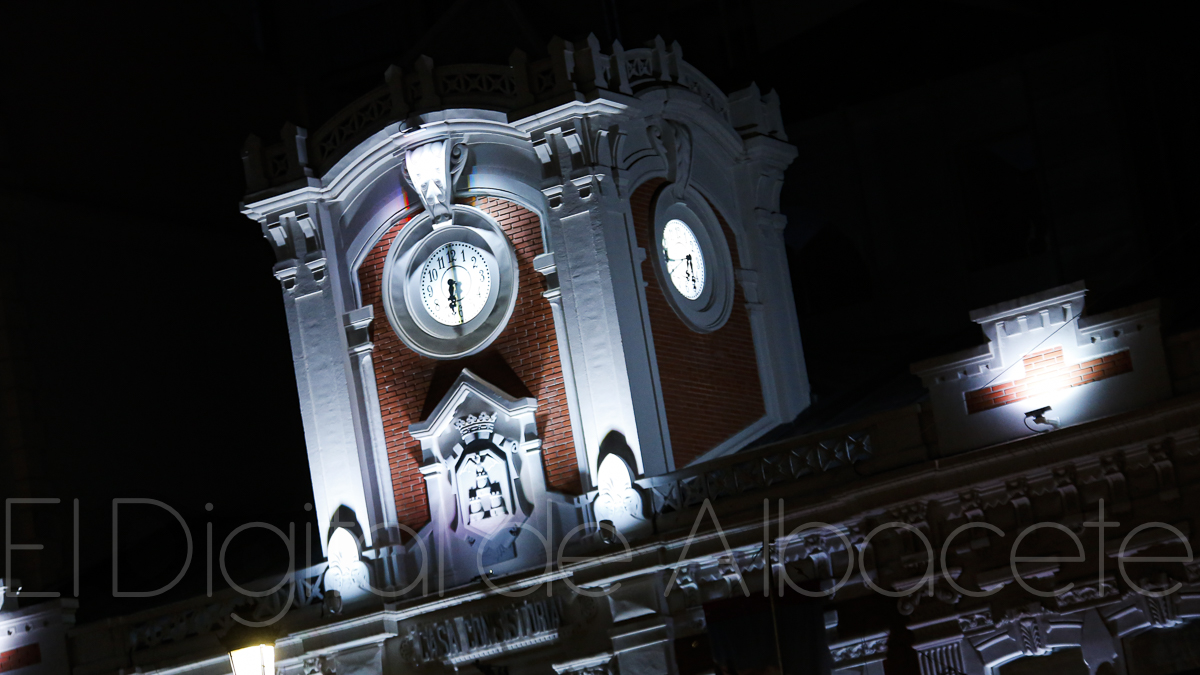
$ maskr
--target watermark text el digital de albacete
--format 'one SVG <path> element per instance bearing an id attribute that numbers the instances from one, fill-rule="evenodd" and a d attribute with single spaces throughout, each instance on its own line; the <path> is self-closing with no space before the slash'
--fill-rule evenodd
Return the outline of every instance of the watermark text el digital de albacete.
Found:
<path id="1" fill-rule="evenodd" d="M 788 589 L 810 597 L 832 596 L 854 578 L 858 566 L 862 582 L 877 593 L 899 599 L 933 587 L 939 576 L 956 592 L 971 598 L 989 597 L 1000 591 L 1003 584 L 975 591 L 959 584 L 948 565 L 948 555 L 968 530 L 984 530 L 1001 539 L 1011 536 L 1000 528 L 984 521 L 965 521 L 948 534 L 937 551 L 921 529 L 907 522 L 884 522 L 855 540 L 844 526 L 812 521 L 784 531 L 785 500 L 779 499 L 777 515 L 772 519 L 769 500 L 764 500 L 762 545 L 749 558 L 774 554 L 778 560 L 785 560 L 788 547 L 802 546 L 803 539 L 815 535 L 840 540 L 846 557 L 844 572 L 836 582 L 815 591 L 796 583 L 788 573 L 774 573 L 770 564 L 762 565 L 764 596 L 770 593 L 773 585 L 780 596 Z M 167 593 L 182 580 L 193 562 L 195 547 L 190 529 L 178 511 L 158 499 L 121 498 L 112 500 L 112 593 L 114 597 L 154 597 Z M 250 522 L 233 529 L 216 548 L 210 522 L 206 527 L 207 594 L 212 597 L 214 566 L 228 586 L 248 598 L 262 598 L 288 588 L 288 598 L 278 615 L 266 621 L 252 622 L 234 613 L 232 618 L 246 625 L 266 626 L 280 619 L 290 610 L 297 580 L 296 525 L 290 522 L 287 532 L 266 522 Z M 581 524 L 565 533 L 555 548 L 551 520 L 545 533 L 525 524 L 518 533 L 536 538 L 545 550 L 544 579 L 529 578 L 530 567 L 521 568 L 522 584 L 505 584 L 481 558 L 493 535 L 475 545 L 477 576 L 493 593 L 508 597 L 526 597 L 544 588 L 549 598 L 557 580 L 580 596 L 603 597 L 621 587 L 620 581 L 584 587 L 573 583 L 569 567 L 582 562 L 627 563 L 637 559 L 631 544 L 618 528 L 607 528 L 605 543 L 583 555 L 565 556 L 570 545 L 597 535 L 597 524 Z M 118 545 L 120 506 L 133 504 L 159 507 L 175 518 L 184 533 L 187 548 L 184 564 L 170 584 L 150 591 L 120 590 L 118 582 L 121 551 Z M 1104 500 L 1100 499 L 1097 518 L 1081 525 L 1098 531 L 1098 580 L 1106 582 L 1105 559 L 1115 557 L 1117 570 L 1128 588 L 1147 597 L 1162 597 L 1179 591 L 1181 581 L 1161 591 L 1143 588 L 1131 578 L 1126 567 L 1131 563 L 1193 563 L 1193 552 L 1188 538 L 1175 526 L 1161 522 L 1145 522 L 1133 528 L 1124 537 L 1114 557 L 1106 551 L 1105 529 L 1119 528 L 1121 522 L 1105 519 Z M 1028 593 L 1040 597 L 1054 597 L 1070 591 L 1076 585 L 1071 581 L 1054 590 L 1042 590 L 1028 584 L 1020 566 L 1053 563 L 1086 563 L 1089 557 L 1077 532 L 1061 523 L 1051 521 L 1029 524 L 1013 536 L 1008 556 L 1013 581 Z M 263 590 L 248 590 L 231 578 L 225 561 L 228 548 L 233 539 L 254 528 L 269 531 L 282 542 L 288 554 L 288 569 L 274 586 Z M 924 548 L 928 564 L 918 581 L 906 580 L 902 589 L 883 588 L 863 563 L 863 553 L 874 538 L 891 529 L 909 532 Z M 419 590 L 422 597 L 432 592 L 441 597 L 449 590 L 444 582 L 444 548 L 439 547 L 432 557 L 425 537 L 401 523 L 398 528 L 407 535 L 410 549 L 420 562 L 417 575 L 403 588 L 378 588 L 368 581 L 363 589 L 386 600 L 398 599 Z M 678 585 L 678 574 L 691 561 L 687 555 L 697 537 L 719 540 L 726 560 L 747 597 L 752 593 L 709 499 L 701 505 L 687 537 L 669 546 L 680 551 L 664 590 L 668 596 Z M 58 498 L 10 498 L 6 499 L 4 579 L 11 580 L 13 551 L 43 551 L 43 543 L 12 541 L 13 508 L 62 504 Z M 1030 556 L 1019 553 L 1022 542 L 1038 530 L 1055 530 L 1073 543 L 1075 556 Z M 1185 550 L 1186 556 L 1136 556 L 1127 552 L 1139 534 L 1155 529 L 1168 531 Z M 74 547 L 73 594 L 79 598 L 79 499 L 72 500 Z M 58 598 L 62 593 L 10 587 L 5 592 L 7 597 Z M 361 536 L 349 529 L 361 551 L 366 534 L 373 536 L 384 527 L 379 526 Z M 311 543 L 311 523 L 305 523 L 306 544 Z M 330 529 L 353 524 L 335 522 Z M 707 519 L 712 527 L 700 532 Z"/>

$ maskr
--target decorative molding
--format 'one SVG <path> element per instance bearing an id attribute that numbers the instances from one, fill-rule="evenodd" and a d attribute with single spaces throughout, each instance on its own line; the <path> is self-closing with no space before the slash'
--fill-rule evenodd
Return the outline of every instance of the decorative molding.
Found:
<path id="1" fill-rule="evenodd" d="M 555 663 L 551 666 L 558 675 L 619 675 L 617 661 L 612 653 L 605 653 L 585 657 L 562 663 Z"/>
<path id="2" fill-rule="evenodd" d="M 697 509 L 706 499 L 716 503 L 725 499 L 761 490 L 816 474 L 849 466 L 872 457 L 871 434 L 865 430 L 819 440 L 804 446 L 782 449 L 770 447 L 721 459 L 714 462 L 691 466 L 671 473 L 638 480 L 636 484 L 649 492 L 654 515 Z"/>
<path id="3" fill-rule="evenodd" d="M 994 626 L 994 622 L 990 608 L 983 608 L 967 614 L 960 614 L 957 618 L 958 625 L 960 630 L 965 633 L 975 631 Z"/>
<path id="4" fill-rule="evenodd" d="M 1077 583 L 1069 590 L 1055 596 L 1054 601 L 1058 611 L 1076 611 L 1083 606 L 1091 607 L 1103 601 L 1119 598 L 1121 594 L 1112 577 L 1106 577 L 1102 580 L 1096 580 L 1089 583 Z"/>

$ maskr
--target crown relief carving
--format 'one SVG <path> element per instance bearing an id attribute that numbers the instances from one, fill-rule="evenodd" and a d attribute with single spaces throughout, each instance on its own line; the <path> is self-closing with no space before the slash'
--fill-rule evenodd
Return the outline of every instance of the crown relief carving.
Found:
<path id="1" fill-rule="evenodd" d="M 486 412 L 482 412 L 477 415 L 473 414 L 455 421 L 453 425 L 459 432 L 465 444 L 484 435 L 493 435 L 497 413 L 493 411 L 490 415 Z"/>

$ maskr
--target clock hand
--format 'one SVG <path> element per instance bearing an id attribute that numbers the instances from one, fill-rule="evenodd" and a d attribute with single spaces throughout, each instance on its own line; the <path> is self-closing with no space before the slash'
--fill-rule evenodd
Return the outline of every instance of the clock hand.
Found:
<path id="1" fill-rule="evenodd" d="M 452 273 L 446 276 L 447 284 L 447 290 L 448 304 L 451 311 L 456 311 L 457 307 L 457 301 L 455 293 L 455 281 Z"/>
<path id="2" fill-rule="evenodd" d="M 448 278 L 448 282 L 449 300 L 451 311 L 457 311 L 460 325 L 464 322 L 463 310 L 462 305 L 463 304 L 461 296 L 458 290 L 461 284 L 457 280 L 457 275 L 456 268 L 451 268 Z"/>

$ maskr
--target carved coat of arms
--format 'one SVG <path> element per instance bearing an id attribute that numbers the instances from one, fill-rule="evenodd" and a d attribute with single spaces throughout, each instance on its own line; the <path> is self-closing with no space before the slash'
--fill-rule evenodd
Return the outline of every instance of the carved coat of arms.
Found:
<path id="1" fill-rule="evenodd" d="M 496 413 L 480 412 L 455 421 L 454 425 L 462 436 L 462 451 L 456 461 L 453 476 L 460 522 L 469 530 L 486 537 L 512 521 L 518 513 L 514 503 L 514 488 L 509 461 L 510 455 L 516 448 L 516 442 L 505 438 L 494 431 Z"/>

